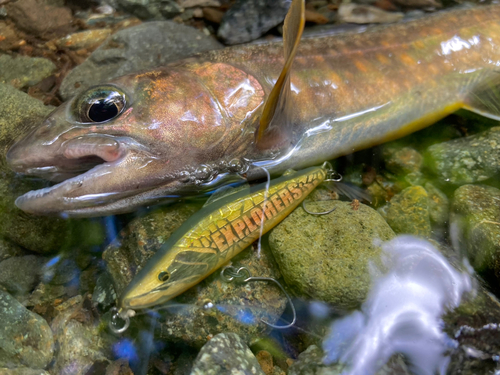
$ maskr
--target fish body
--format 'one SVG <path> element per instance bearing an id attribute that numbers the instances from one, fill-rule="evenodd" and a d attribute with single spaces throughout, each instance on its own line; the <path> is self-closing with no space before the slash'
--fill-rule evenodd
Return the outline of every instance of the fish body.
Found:
<path id="1" fill-rule="evenodd" d="M 123 292 L 118 303 L 118 307 L 122 315 L 129 315 L 128 310 L 142 309 L 163 303 L 182 293 L 208 276 L 280 222 L 298 206 L 314 188 L 324 181 L 327 175 L 327 170 L 325 166 L 308 168 L 300 172 L 273 180 L 268 187 L 266 182 L 240 191 L 220 199 L 204 207 L 189 219 L 173 234 L 156 254 L 149 260 Z"/>
<path id="2" fill-rule="evenodd" d="M 493 118 L 500 118 L 498 100 L 495 94 L 500 80 L 497 70 L 500 63 L 500 5 L 492 5 L 444 12 L 413 21 L 327 37 L 305 39 L 298 45 L 282 91 L 278 92 L 279 110 L 268 112 L 266 105 L 289 59 L 283 53 L 283 43 L 240 46 L 207 53 L 149 71 L 124 76 L 88 90 L 58 108 L 37 128 L 14 146 L 7 155 L 11 167 L 18 172 L 38 175 L 61 183 L 49 188 L 24 194 L 15 203 L 23 210 L 37 214 L 64 214 L 72 216 L 96 216 L 130 211 L 166 198 L 200 194 L 224 183 L 264 177 L 264 167 L 274 176 L 290 168 L 299 169 L 403 136 L 428 125 L 460 108 L 467 108 Z M 272 124 L 261 139 L 255 137 L 265 114 Z"/>

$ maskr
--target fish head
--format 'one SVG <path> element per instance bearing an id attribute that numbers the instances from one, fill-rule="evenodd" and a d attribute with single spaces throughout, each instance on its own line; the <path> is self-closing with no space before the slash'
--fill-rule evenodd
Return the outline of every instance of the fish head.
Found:
<path id="1" fill-rule="evenodd" d="M 108 83 L 89 88 L 53 111 L 41 124 L 20 140 L 8 151 L 7 160 L 13 170 L 25 174 L 34 175 L 59 183 L 51 187 L 30 192 L 18 198 L 15 204 L 26 212 L 37 214 L 55 214 L 73 216 L 98 216 L 131 211 L 142 205 L 151 204 L 161 199 L 200 192 L 226 176 L 244 172 L 241 156 L 250 143 L 255 129 L 253 116 L 263 100 L 263 90 L 257 81 L 240 70 L 226 64 L 198 63 L 186 64 L 133 74 L 115 79 Z"/>

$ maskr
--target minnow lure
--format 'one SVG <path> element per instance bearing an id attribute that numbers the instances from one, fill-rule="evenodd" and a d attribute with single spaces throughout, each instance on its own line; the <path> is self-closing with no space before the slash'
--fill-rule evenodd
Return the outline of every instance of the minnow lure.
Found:
<path id="1" fill-rule="evenodd" d="M 97 216 L 125 212 L 172 197 L 199 195 L 226 183 L 263 178 L 263 166 L 275 177 L 290 168 L 301 169 L 368 147 L 401 137 L 429 125 L 460 108 L 465 108 L 495 119 L 500 119 L 499 87 L 500 83 L 500 4 L 438 13 L 412 21 L 326 37 L 300 40 L 304 23 L 304 5 L 302 0 L 293 0 L 285 22 L 283 43 L 239 46 L 210 52 L 163 67 L 114 79 L 108 83 L 88 89 L 55 110 L 43 123 L 10 149 L 7 158 L 12 169 L 22 173 L 38 175 L 60 183 L 46 189 L 30 192 L 18 198 L 16 204 L 24 211 L 36 214 L 63 214 L 69 216 Z"/>
<path id="2" fill-rule="evenodd" d="M 180 294 L 198 283 L 226 263 L 233 257 L 279 223 L 299 205 L 311 191 L 326 179 L 330 173 L 330 164 L 326 163 L 320 167 L 312 167 L 271 181 L 268 190 L 266 182 L 240 191 L 220 199 L 204 207 L 189 219 L 172 235 L 155 255 L 149 260 L 123 292 L 118 303 L 119 314 L 123 317 L 132 316 L 135 309 L 142 309 L 163 303 Z"/>

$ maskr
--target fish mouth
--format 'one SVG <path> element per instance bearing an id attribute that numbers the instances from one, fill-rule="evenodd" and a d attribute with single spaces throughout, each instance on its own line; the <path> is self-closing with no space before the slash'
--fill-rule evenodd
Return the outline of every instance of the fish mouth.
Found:
<path id="1" fill-rule="evenodd" d="M 106 136 L 85 136 L 72 139 L 61 144 L 50 160 L 40 161 L 35 165 L 28 160 L 14 159 L 18 150 L 9 151 L 9 161 L 14 170 L 26 174 L 35 175 L 58 183 L 52 186 L 28 192 L 16 199 L 15 204 L 23 211 L 38 215 L 60 215 L 64 217 L 80 217 L 101 216 L 132 211 L 149 199 L 153 201 L 152 191 L 156 190 L 158 184 L 151 181 L 143 181 L 142 177 L 148 174 L 141 170 L 150 169 L 155 163 L 157 158 L 134 140 L 126 138 L 118 138 Z M 163 191 L 170 190 L 168 178 L 162 180 L 164 187 Z M 138 196 L 142 197 L 139 205 Z M 30 154 L 25 150 L 22 154 Z"/>

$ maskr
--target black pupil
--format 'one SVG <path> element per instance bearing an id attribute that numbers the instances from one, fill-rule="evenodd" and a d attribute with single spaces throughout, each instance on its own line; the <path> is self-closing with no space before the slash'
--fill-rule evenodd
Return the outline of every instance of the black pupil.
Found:
<path id="1" fill-rule="evenodd" d="M 116 103 L 106 98 L 104 98 L 96 101 L 91 105 L 88 112 L 88 116 L 91 121 L 98 122 L 103 122 L 111 119 L 118 115 L 119 111 Z"/>
<path id="2" fill-rule="evenodd" d="M 158 279 L 163 282 L 167 281 L 168 280 L 170 276 L 168 272 L 160 272 L 158 276 Z"/>

